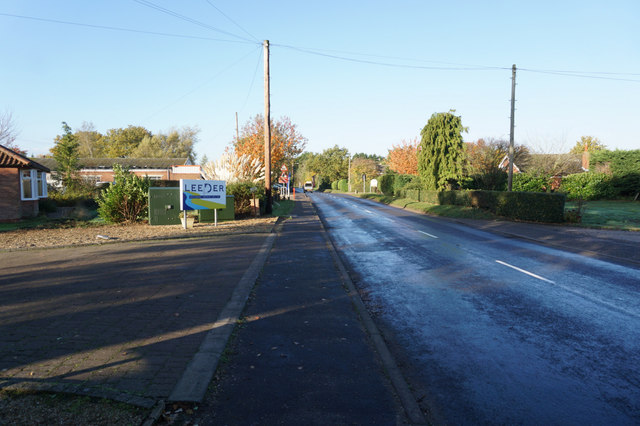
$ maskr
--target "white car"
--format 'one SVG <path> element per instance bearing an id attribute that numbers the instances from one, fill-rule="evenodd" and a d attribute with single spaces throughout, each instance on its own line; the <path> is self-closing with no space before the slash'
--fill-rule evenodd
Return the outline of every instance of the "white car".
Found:
<path id="1" fill-rule="evenodd" d="M 313 183 L 310 181 L 306 181 L 304 185 L 304 190 L 305 192 L 310 191 L 308 192 L 313 192 Z"/>

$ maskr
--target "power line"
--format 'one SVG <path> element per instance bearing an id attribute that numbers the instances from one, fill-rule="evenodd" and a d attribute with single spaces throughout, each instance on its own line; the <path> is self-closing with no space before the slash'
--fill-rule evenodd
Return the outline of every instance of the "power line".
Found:
<path id="1" fill-rule="evenodd" d="M 255 40 L 257 42 L 259 42 L 259 40 L 236 22 L 227 15 L 221 10 L 213 4 L 210 0 L 206 0 L 207 3 L 221 14 L 240 29 L 245 33 Z"/>
<path id="2" fill-rule="evenodd" d="M 361 59 L 327 53 L 322 53 L 322 51 L 312 49 L 281 44 L 272 44 L 275 46 L 281 47 L 313 55 L 351 62 L 398 68 L 436 70 L 455 70 L 468 71 L 491 70 L 506 70 L 511 69 L 508 67 L 496 67 L 476 65 L 439 66 L 434 66 L 412 65 Z M 360 54 L 364 56 L 368 55 Z"/>
<path id="3" fill-rule="evenodd" d="M 452 63 L 437 61 L 430 61 L 408 58 L 404 58 L 342 51 L 308 48 L 274 43 L 272 45 L 313 55 L 351 62 L 373 65 L 398 68 L 432 70 L 463 71 L 504 70 L 510 70 L 510 67 L 463 64 Z M 640 80 L 628 78 L 612 77 L 615 76 L 640 76 L 640 73 L 628 73 L 593 71 L 571 71 L 519 68 L 519 70 L 538 73 L 552 74 L 570 77 L 588 78 L 618 81 L 636 82 L 640 82 Z M 402 61 L 424 62 L 444 64 L 449 66 L 430 66 L 420 65 L 354 58 L 346 55 L 369 57 Z M 341 54 L 323 53 L 325 52 L 336 52 Z"/>
<path id="4" fill-rule="evenodd" d="M 254 42 L 254 41 L 230 32 L 225 31 L 217 28 L 210 25 L 186 16 L 173 11 L 163 7 L 155 4 L 147 0 L 133 0 L 133 1 L 142 5 L 153 9 L 193 24 L 213 31 L 240 39 L 249 42 Z"/>
<path id="5" fill-rule="evenodd" d="M 172 106 L 191 94 L 195 92 L 217 78 L 225 72 L 233 67 L 242 61 L 248 56 L 255 51 L 261 47 L 259 46 L 245 54 L 237 60 L 232 63 L 228 66 L 221 70 L 212 77 L 180 96 L 170 103 L 159 109 L 154 112 L 145 118 L 144 121 L 148 120 L 156 115 Z"/>
<path id="6" fill-rule="evenodd" d="M 157 32 L 110 26 L 91 24 L 60 20 L 45 18 L 29 16 L 4 13 L 0 12 L 0 16 L 6 16 L 21 19 L 52 23 L 65 25 L 69 25 L 97 29 L 128 32 L 134 33 L 172 37 L 194 39 L 213 41 L 236 43 L 247 43 L 247 41 L 230 40 L 199 36 L 188 35 L 171 33 Z"/>

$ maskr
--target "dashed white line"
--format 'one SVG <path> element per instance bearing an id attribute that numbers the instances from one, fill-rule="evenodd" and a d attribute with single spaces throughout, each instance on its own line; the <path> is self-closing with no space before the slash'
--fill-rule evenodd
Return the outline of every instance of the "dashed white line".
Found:
<path id="1" fill-rule="evenodd" d="M 436 236 L 423 231 L 417 231 L 432 238 L 437 239 L 439 238 Z"/>
<path id="2" fill-rule="evenodd" d="M 494 260 L 497 261 L 495 262 L 508 267 L 538 279 L 552 284 L 556 284 L 555 282 L 540 276 L 533 273 L 517 267 L 509 264 L 505 262 L 498 260 Z"/>

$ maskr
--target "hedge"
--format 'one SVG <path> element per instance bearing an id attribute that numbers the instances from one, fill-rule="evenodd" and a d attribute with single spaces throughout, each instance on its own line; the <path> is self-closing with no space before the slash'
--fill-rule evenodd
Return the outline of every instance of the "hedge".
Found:
<path id="1" fill-rule="evenodd" d="M 431 191 L 420 189 L 408 189 L 403 192 L 403 198 L 408 198 L 416 201 L 439 205 L 456 205 L 481 208 L 490 211 L 495 214 L 513 219 L 540 222 L 556 223 L 564 221 L 564 207 L 567 195 L 560 193 L 512 192 L 475 190 L 467 191 Z"/>

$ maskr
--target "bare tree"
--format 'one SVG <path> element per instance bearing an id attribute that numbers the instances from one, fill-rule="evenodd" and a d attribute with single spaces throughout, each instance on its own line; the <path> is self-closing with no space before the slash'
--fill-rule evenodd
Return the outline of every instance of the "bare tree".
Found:
<path id="1" fill-rule="evenodd" d="M 6 147 L 12 148 L 17 135 L 17 130 L 15 126 L 11 112 L 5 111 L 0 114 L 0 144 Z"/>

